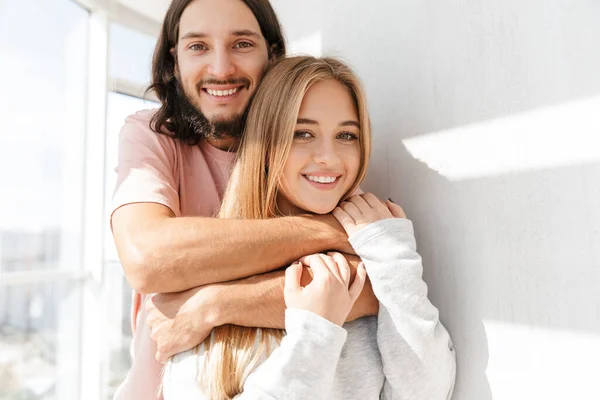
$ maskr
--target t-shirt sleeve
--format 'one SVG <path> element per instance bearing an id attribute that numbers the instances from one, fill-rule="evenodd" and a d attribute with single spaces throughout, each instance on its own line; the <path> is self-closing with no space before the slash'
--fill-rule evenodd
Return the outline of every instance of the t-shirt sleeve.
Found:
<path id="1" fill-rule="evenodd" d="M 135 203 L 158 203 L 170 208 L 176 216 L 180 215 L 176 162 L 177 154 L 175 140 L 165 135 L 158 134 L 151 130 L 149 124 L 150 117 L 145 114 L 139 113 L 127 118 L 125 124 L 119 133 L 118 163 L 116 168 L 117 180 L 112 202 L 111 217 L 115 210 L 125 205 Z"/>

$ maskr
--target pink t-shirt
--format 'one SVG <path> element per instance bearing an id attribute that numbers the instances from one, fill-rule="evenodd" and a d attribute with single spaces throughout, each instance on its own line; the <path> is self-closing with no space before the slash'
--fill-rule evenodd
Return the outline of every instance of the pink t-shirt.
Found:
<path id="1" fill-rule="evenodd" d="M 222 151 L 203 141 L 198 146 L 190 146 L 166 135 L 158 134 L 152 131 L 148 125 L 155 110 L 145 110 L 128 117 L 120 133 L 118 165 L 116 169 L 118 177 L 112 205 L 112 212 L 125 204 L 149 202 L 162 204 L 170 208 L 176 216 L 201 216 L 210 217 L 215 215 L 220 205 L 235 154 Z M 139 400 L 162 399 L 157 394 L 161 377 L 162 365 L 155 359 L 156 345 L 151 339 L 149 330 L 146 324 L 146 313 L 143 305 L 146 297 L 134 292 L 132 306 L 132 318 L 133 340 L 131 349 L 132 365 L 126 379 L 118 389 L 115 395 L 114 400 Z"/>

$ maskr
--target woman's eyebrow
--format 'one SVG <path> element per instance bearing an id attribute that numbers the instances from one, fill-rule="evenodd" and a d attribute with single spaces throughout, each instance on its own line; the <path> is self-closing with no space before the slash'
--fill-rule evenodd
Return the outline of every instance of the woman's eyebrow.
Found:
<path id="1" fill-rule="evenodd" d="M 318 123 L 317 121 L 305 118 L 298 118 L 297 120 L 297 124 L 303 124 L 314 125 L 318 125 Z"/>
<path id="2" fill-rule="evenodd" d="M 297 120 L 297 124 L 318 125 L 320 124 L 317 121 L 306 118 L 298 118 Z M 352 126 L 356 127 L 360 129 L 360 124 L 356 121 L 352 120 L 348 120 L 340 123 L 337 125 L 343 127 Z"/>
<path id="3" fill-rule="evenodd" d="M 356 127 L 360 129 L 360 125 L 357 121 L 349 120 L 347 121 L 345 121 L 339 124 L 339 126 L 352 126 Z"/>

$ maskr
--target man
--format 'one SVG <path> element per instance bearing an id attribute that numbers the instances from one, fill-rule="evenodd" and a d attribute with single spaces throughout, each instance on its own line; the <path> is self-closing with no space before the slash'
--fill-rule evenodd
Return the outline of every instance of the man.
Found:
<path id="1" fill-rule="evenodd" d="M 226 180 L 243 127 L 243 117 L 251 97 L 268 65 L 285 54 L 285 44 L 277 18 L 268 0 L 174 0 L 167 11 L 153 61 L 153 89 L 163 104 L 158 111 L 144 111 L 128 118 L 120 136 L 118 176 L 111 219 L 114 237 L 122 264 L 129 283 L 139 293 L 172 293 L 155 296 L 150 303 L 140 296 L 135 297 L 132 320 L 134 326 L 133 365 L 126 380 L 117 392 L 116 399 L 157 399 L 161 364 L 171 355 L 199 344 L 215 326 L 227 323 L 239 325 L 284 328 L 283 271 L 276 270 L 307 254 L 333 249 L 352 253 L 346 235 L 333 216 L 289 217 L 265 220 L 221 220 L 213 218 L 226 185 Z M 368 283 L 348 319 L 376 314 L 378 304 Z"/>

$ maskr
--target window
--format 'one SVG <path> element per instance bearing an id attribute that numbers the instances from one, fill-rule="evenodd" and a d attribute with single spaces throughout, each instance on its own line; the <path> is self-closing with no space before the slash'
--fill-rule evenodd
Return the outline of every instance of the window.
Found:
<path id="1" fill-rule="evenodd" d="M 106 290 L 110 292 L 106 296 L 112 303 L 109 307 L 111 311 L 109 325 L 111 334 L 108 345 L 109 353 L 107 373 L 108 373 L 107 387 L 106 391 L 110 394 L 109 400 L 117 386 L 124 380 L 131 363 L 129 352 L 129 348 L 132 338 L 130 312 L 132 291 L 125 279 L 112 238 L 109 221 L 111 200 L 116 181 L 116 174 L 114 169 L 117 164 L 118 135 L 126 117 L 140 110 L 159 107 L 157 103 L 114 92 L 109 92 L 107 102 L 107 134 L 106 138 L 107 148 L 106 154 L 105 207 L 106 224 L 105 229 L 104 264 L 104 271 L 106 282 Z"/>
<path id="2" fill-rule="evenodd" d="M 81 274 L 83 209 L 86 83 L 89 12 L 70 0 L 9 0 L 2 3 L 0 17 L 0 60 L 11 60 L 0 64 L 0 119 L 4 122 L 0 134 L 0 177 L 3 193 L 0 197 L 0 398 L 29 399 L 78 399 L 78 376 L 79 366 Z"/>
<path id="3" fill-rule="evenodd" d="M 105 195 L 105 212 L 104 257 L 105 297 L 112 303 L 105 306 L 112 311 L 105 322 L 109 328 L 106 347 L 108 352 L 104 368 L 107 377 L 104 386 L 105 399 L 111 399 L 117 387 L 125 378 L 131 363 L 129 351 L 132 338 L 130 312 L 132 291 L 125 278 L 115 247 L 109 223 L 112 197 L 116 182 L 115 168 L 117 164 L 118 136 L 127 116 L 144 109 L 156 108 L 159 104 L 153 101 L 143 99 L 145 91 L 150 82 L 151 61 L 156 39 L 125 27 L 117 23 L 111 23 L 110 28 L 109 55 L 109 72 L 114 91 L 108 93 L 106 118 Z"/>
<path id="4" fill-rule="evenodd" d="M 0 64 L 0 119 L 4 122 L 0 135 L 0 179 L 3 184 L 0 199 L 0 399 L 31 399 L 90 400 L 110 399 L 129 368 L 129 346 L 131 339 L 129 312 L 131 296 L 115 251 L 108 223 L 108 209 L 114 186 L 118 132 L 126 116 L 140 109 L 156 107 L 156 103 L 141 100 L 150 78 L 150 64 L 155 38 L 127 27 L 143 25 L 145 32 L 158 31 L 158 25 L 128 12 L 126 16 L 112 15 L 101 0 L 0 0 L 0 60 L 9 60 Z"/>

